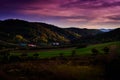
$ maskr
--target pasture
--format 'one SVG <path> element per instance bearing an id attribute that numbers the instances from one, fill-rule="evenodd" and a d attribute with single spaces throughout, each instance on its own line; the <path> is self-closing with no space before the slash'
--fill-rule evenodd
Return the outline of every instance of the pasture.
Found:
<path id="1" fill-rule="evenodd" d="M 18 56 L 22 54 L 20 53 L 27 54 L 27 56 L 34 56 L 32 55 L 36 53 L 39 54 L 39 58 L 48 58 L 58 56 L 61 54 L 64 56 L 70 56 L 74 50 L 75 52 L 75 54 L 80 56 L 85 55 L 91 55 L 92 54 L 91 50 L 94 48 L 98 50 L 100 54 L 103 54 L 103 50 L 101 50 L 105 47 L 109 47 L 114 45 L 117 46 L 118 49 L 120 46 L 120 41 L 116 41 L 118 42 L 112 42 L 104 43 L 100 44 L 90 45 L 84 48 L 75 48 L 77 47 L 71 48 L 67 48 L 55 49 L 51 49 L 37 50 L 23 50 L 15 51 L 11 52 L 11 55 L 18 55 Z M 120 49 L 115 50 L 118 52 L 120 52 Z"/>
<path id="2" fill-rule="evenodd" d="M 84 48 L 66 48 L 56 49 L 38 50 L 26 50 L 12 51 L 10 55 L 8 56 L 13 56 L 13 57 L 10 58 L 5 55 L 3 57 L 3 63 L 1 60 L 0 69 L 0 80 L 116 80 L 119 78 L 120 80 L 118 72 L 120 72 L 120 60 L 119 56 L 115 57 L 116 56 L 111 57 L 109 54 L 103 55 L 100 54 L 104 54 L 103 50 L 101 50 L 105 47 L 109 47 L 112 54 L 117 53 L 115 52 L 120 53 L 120 42 L 108 42 L 110 43 L 97 44 L 88 46 Z M 100 55 L 92 56 L 92 49 L 94 48 L 98 50 Z M 53 57 L 60 56 L 61 52 L 63 57 L 61 58 L 53 59 L 50 57 Z M 33 55 L 37 53 L 38 54 L 39 54 L 38 58 L 41 58 L 39 59 L 34 59 L 34 58 L 37 58 Z M 70 55 L 73 53 L 75 53 L 79 59 L 75 59 L 76 57 Z M 33 59 L 31 59 L 27 58 L 31 56 Z M 71 56 L 66 58 L 65 60 L 65 56 Z M 8 57 L 8 61 L 6 60 Z M 19 57 L 14 57 L 17 56 Z M 42 59 L 45 58 L 47 59 Z M 14 56 L 12 55 L 16 55 Z M 89 56 L 90 54 L 91 56 Z"/>

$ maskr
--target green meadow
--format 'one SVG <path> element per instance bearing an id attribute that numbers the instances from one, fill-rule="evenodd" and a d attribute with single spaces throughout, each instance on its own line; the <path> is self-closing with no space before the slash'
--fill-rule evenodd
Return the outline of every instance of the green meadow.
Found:
<path id="1" fill-rule="evenodd" d="M 102 49 L 105 47 L 115 46 L 120 47 L 120 41 L 116 41 L 118 42 L 112 42 L 104 43 L 100 44 L 90 45 L 84 48 L 78 48 L 80 49 L 76 48 L 67 48 L 63 49 L 65 48 L 61 49 L 50 49 L 52 50 L 48 49 L 44 50 L 31 51 L 27 50 L 28 51 L 21 51 L 23 52 L 19 51 L 16 51 L 11 53 L 11 55 L 21 55 L 21 53 L 25 53 L 29 56 L 34 56 L 32 55 L 36 53 L 39 54 L 40 59 L 41 58 L 46 58 L 58 56 L 62 53 L 64 56 L 70 56 L 71 55 L 73 50 L 76 52 L 76 55 L 88 55 L 92 54 L 91 49 L 96 48 L 99 52 L 101 55 L 103 53 Z M 117 52 L 120 52 L 120 49 L 117 49 Z"/>

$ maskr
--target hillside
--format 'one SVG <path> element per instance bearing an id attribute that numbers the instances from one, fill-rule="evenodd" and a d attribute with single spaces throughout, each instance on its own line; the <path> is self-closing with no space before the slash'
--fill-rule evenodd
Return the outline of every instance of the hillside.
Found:
<path id="1" fill-rule="evenodd" d="M 43 23 L 29 22 L 21 20 L 16 20 L 10 19 L 8 20 L 0 21 L 0 39 L 8 42 L 38 42 L 43 43 L 54 42 L 58 41 L 56 42 L 68 42 L 73 39 L 80 37 L 80 35 L 70 31 L 62 29 L 63 28 L 59 28 L 53 25 Z"/>
<path id="2" fill-rule="evenodd" d="M 114 41 L 119 41 L 120 39 L 120 35 L 119 37 L 120 32 L 120 28 L 112 30 L 108 32 L 103 32 L 97 29 L 88 29 L 72 28 L 60 28 L 56 26 L 49 24 L 38 22 L 30 22 L 22 20 L 14 19 L 7 19 L 9 20 L 0 21 L 0 38 L 1 44 L 4 40 L 5 45 L 8 44 L 13 44 L 23 42 L 32 43 L 36 43 L 40 44 L 45 43 L 57 42 L 64 43 L 71 42 L 76 44 L 81 43 L 85 43 L 89 44 L 94 43 L 98 43 Z"/>
<path id="3" fill-rule="evenodd" d="M 108 32 L 103 33 L 92 36 L 82 37 L 78 39 L 76 39 L 71 42 L 76 43 L 84 43 L 88 44 L 93 43 L 94 44 L 98 43 L 111 42 L 116 41 L 120 41 L 120 34 L 119 36 L 120 32 L 120 28 L 119 28 L 112 30 Z"/>
<path id="4" fill-rule="evenodd" d="M 92 36 L 97 34 L 104 33 L 98 29 L 90 29 L 82 28 L 84 29 L 78 28 L 65 28 L 65 29 L 76 33 L 82 36 L 83 37 L 88 36 Z"/>

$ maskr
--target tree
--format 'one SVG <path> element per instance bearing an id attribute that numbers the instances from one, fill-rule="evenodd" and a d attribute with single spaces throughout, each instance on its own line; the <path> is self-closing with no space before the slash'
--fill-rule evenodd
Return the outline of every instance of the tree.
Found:
<path id="1" fill-rule="evenodd" d="M 1 57 L 3 62 L 5 62 L 9 60 L 10 51 L 8 50 L 4 50 L 6 51 L 1 51 L 0 54 Z"/>
<path id="2" fill-rule="evenodd" d="M 90 51 L 92 51 L 92 56 L 96 56 L 99 52 L 96 48 L 94 48 Z"/>
<path id="3" fill-rule="evenodd" d="M 16 39 L 22 40 L 23 38 L 23 36 L 21 35 L 16 35 Z"/>
<path id="4" fill-rule="evenodd" d="M 76 50 L 73 50 L 71 54 L 71 57 L 74 57 L 76 54 Z"/>
<path id="5" fill-rule="evenodd" d="M 105 54 L 108 54 L 110 49 L 108 47 L 104 47 L 103 50 Z"/>
<path id="6" fill-rule="evenodd" d="M 16 35 L 15 38 L 16 41 L 21 42 L 27 42 L 26 38 L 25 40 L 24 37 L 21 35 Z"/>
<path id="7" fill-rule="evenodd" d="M 64 56 L 64 54 L 63 53 L 59 53 L 60 58 L 63 58 Z"/>
<path id="8" fill-rule="evenodd" d="M 38 59 L 39 54 L 37 53 L 36 53 L 32 55 L 35 57 L 33 58 Z"/>

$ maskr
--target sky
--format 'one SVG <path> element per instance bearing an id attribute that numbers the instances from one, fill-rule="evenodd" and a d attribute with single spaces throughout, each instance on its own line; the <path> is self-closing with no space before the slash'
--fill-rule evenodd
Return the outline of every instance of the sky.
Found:
<path id="1" fill-rule="evenodd" d="M 0 20 L 11 19 L 21 19 L 33 22 L 42 22 L 52 24 L 63 28 L 70 27 L 85 28 L 89 28 L 89 29 L 93 28 L 97 29 L 106 28 L 120 28 L 120 0 L 0 0 Z"/>

